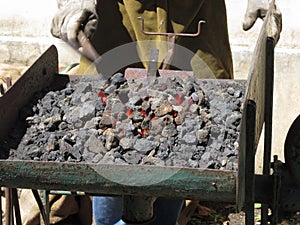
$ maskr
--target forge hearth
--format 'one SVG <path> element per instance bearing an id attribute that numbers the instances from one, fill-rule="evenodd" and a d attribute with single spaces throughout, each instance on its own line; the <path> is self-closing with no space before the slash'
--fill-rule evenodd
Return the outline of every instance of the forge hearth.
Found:
<path id="1" fill-rule="evenodd" d="M 93 79 L 83 78 L 79 80 L 69 82 L 66 88 L 57 91 L 47 90 L 37 94 L 31 105 L 27 105 L 22 111 L 22 115 L 15 129 L 1 145 L 2 158 L 22 160 L 51 161 L 68 162 L 134 164 L 204 168 L 236 170 L 237 164 L 239 129 L 245 83 L 236 81 L 206 80 L 195 80 L 191 78 L 184 81 L 179 78 L 155 78 L 139 79 L 126 81 L 122 74 L 115 74 L 109 82 Z"/>

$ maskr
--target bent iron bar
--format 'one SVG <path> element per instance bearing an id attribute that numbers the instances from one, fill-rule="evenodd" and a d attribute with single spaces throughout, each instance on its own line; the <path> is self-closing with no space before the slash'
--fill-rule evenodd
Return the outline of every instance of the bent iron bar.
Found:
<path id="1" fill-rule="evenodd" d="M 139 20 L 141 20 L 141 30 L 144 34 L 149 35 L 160 35 L 167 36 L 167 44 L 168 50 L 163 62 L 162 70 L 167 69 L 171 62 L 174 54 L 175 40 L 177 36 L 191 37 L 195 37 L 199 35 L 200 35 L 201 28 L 201 24 L 206 22 L 202 20 L 198 22 L 198 26 L 197 31 L 196 33 L 175 33 L 159 32 L 155 32 L 145 31 L 144 26 L 144 20 L 142 17 L 138 17 Z"/>

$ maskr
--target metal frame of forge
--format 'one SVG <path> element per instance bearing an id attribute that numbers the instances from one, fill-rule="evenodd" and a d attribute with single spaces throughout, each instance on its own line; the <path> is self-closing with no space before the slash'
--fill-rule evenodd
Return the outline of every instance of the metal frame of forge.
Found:
<path id="1" fill-rule="evenodd" d="M 263 225 L 270 219 L 267 215 L 267 209 L 272 208 L 273 217 L 271 223 L 276 224 L 280 211 L 300 211 L 300 189 L 294 186 L 289 186 L 292 182 L 282 176 L 284 170 L 281 163 L 275 157 L 272 176 L 270 173 L 270 165 L 272 126 L 272 108 L 273 86 L 268 85 L 273 83 L 274 43 L 273 39 L 267 37 L 266 24 L 265 20 L 254 54 L 252 66 L 249 75 L 243 114 L 240 142 L 239 161 L 239 172 L 188 168 L 141 166 L 101 165 L 45 162 L 0 160 L 0 186 L 14 188 L 24 188 L 36 190 L 46 190 L 47 194 L 52 190 L 65 190 L 72 194 L 78 192 L 93 195 L 120 195 L 126 198 L 125 214 L 127 218 L 136 218 L 137 222 L 147 221 L 152 214 L 152 197 L 163 197 L 237 203 L 238 209 L 246 211 L 246 221 L 247 225 L 254 224 L 254 203 L 263 203 Z M 62 87 L 72 79 L 78 79 L 77 76 L 58 75 L 58 55 L 55 47 L 51 46 L 22 76 L 0 99 L 0 138 L 4 138 L 18 118 L 19 110 L 31 100 L 33 94 L 52 84 L 58 89 Z M 255 163 L 255 154 L 263 123 L 265 123 L 264 166 L 264 175 L 258 175 L 254 173 Z M 162 174 L 169 178 L 145 187 L 137 184 L 144 179 L 149 181 L 154 180 Z M 132 180 L 132 185 L 128 186 L 128 174 L 138 174 L 142 175 Z M 114 177 L 120 182 L 116 183 L 106 177 Z M 148 206 L 142 206 L 146 202 Z M 284 185 L 286 181 L 289 185 Z"/>
<path id="2" fill-rule="evenodd" d="M 172 198 L 193 199 L 212 200 L 226 202 L 235 202 L 236 187 L 236 172 L 232 171 L 204 170 L 188 168 L 164 167 L 121 165 L 65 163 L 49 162 L 23 161 L 0 160 L 0 185 L 4 187 L 29 189 L 38 190 L 66 190 L 72 193 L 78 191 L 91 195 L 119 195 L 127 197 L 126 206 L 134 205 L 142 196 L 145 202 L 150 196 Z M 79 79 L 83 76 L 70 76 L 58 74 L 58 54 L 55 46 L 51 46 L 19 79 L 0 99 L 0 105 L 6 107 L 0 107 L 0 137 L 5 138 L 9 131 L 18 119 L 19 110 L 29 102 L 35 93 L 39 92 L 45 87 L 53 86 L 51 90 L 57 90 L 62 88 L 72 79 Z M 125 215 L 137 218 L 140 221 L 146 221 L 143 214 L 135 216 L 138 212 L 130 211 Z M 129 174 L 136 174 L 128 186 Z M 157 177 L 164 175 L 167 179 L 157 182 Z M 137 183 L 154 183 L 145 187 Z M 90 76 L 90 79 L 98 79 L 98 76 Z M 148 203 L 148 209 L 152 210 L 152 205 Z M 108 177 L 114 177 L 118 182 L 114 181 Z M 143 211 L 142 205 L 139 210 Z"/>

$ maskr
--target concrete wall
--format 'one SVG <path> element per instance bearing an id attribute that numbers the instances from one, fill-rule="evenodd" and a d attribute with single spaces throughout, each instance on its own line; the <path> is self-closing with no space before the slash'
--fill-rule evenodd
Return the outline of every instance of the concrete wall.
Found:
<path id="1" fill-rule="evenodd" d="M 56 11 L 56 0 L 2 0 L 0 11 L 0 63 L 19 64 L 31 65 L 37 57 L 43 53 L 51 44 L 55 44 L 59 52 L 59 59 L 61 64 L 66 64 L 71 62 L 78 61 L 79 55 L 69 47 L 62 41 L 52 37 L 49 31 L 52 16 Z M 276 0 L 283 14 L 283 29 L 280 40 L 276 48 L 275 59 L 275 82 L 274 105 L 274 125 L 273 150 L 283 161 L 283 145 L 288 128 L 292 122 L 300 112 L 300 98 L 298 98 L 300 83 L 299 65 L 300 57 L 300 24 L 297 19 L 299 14 L 297 10 L 300 8 L 300 0 Z M 246 32 L 242 31 L 242 23 L 247 1 L 235 0 L 226 0 L 227 5 L 229 30 L 230 38 L 233 54 L 235 75 L 236 79 L 246 79 L 247 77 L 253 50 L 259 31 L 262 22 L 258 21 L 250 31 Z"/>
<path id="2" fill-rule="evenodd" d="M 51 20 L 57 9 L 56 0 L 25 0 L 27 1 L 19 0 L 1 0 L 0 17 L 0 52 L 1 58 L 0 62 L 7 63 L 19 63 L 27 65 L 31 65 L 39 55 L 41 55 L 51 44 L 55 44 L 58 47 L 61 64 L 65 64 L 74 61 L 78 61 L 78 55 L 62 41 L 51 36 L 50 31 Z"/>

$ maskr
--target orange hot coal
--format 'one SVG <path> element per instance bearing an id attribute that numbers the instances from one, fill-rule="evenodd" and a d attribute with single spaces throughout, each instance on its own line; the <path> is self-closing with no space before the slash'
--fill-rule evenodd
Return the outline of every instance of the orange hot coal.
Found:
<path id="1" fill-rule="evenodd" d="M 147 130 L 146 129 L 142 129 L 141 132 L 142 137 L 145 137 L 147 133 Z"/>
<path id="2" fill-rule="evenodd" d="M 173 111 L 173 117 L 177 117 L 178 113 L 177 111 Z"/>
<path id="3" fill-rule="evenodd" d="M 126 111 L 126 115 L 129 116 L 131 116 L 134 111 L 131 109 L 130 109 Z"/>
<path id="4" fill-rule="evenodd" d="M 98 97 L 100 97 L 102 101 L 104 106 L 106 106 L 107 100 L 107 94 L 102 91 L 99 91 L 98 93 Z"/>

